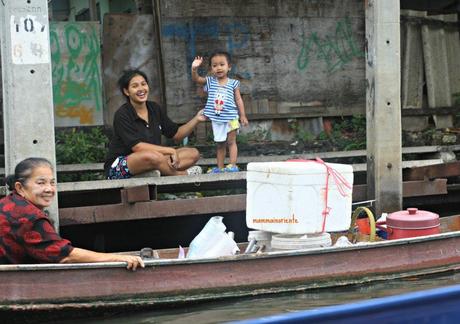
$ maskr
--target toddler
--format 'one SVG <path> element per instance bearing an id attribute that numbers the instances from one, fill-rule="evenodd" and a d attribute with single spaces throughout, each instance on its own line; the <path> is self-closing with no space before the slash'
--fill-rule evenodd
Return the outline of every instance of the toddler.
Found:
<path id="1" fill-rule="evenodd" d="M 238 150 L 236 140 L 236 135 L 241 123 L 244 126 L 248 125 L 248 121 L 245 112 L 244 106 L 239 87 L 240 81 L 227 77 L 231 67 L 231 59 L 229 53 L 222 51 L 216 51 L 211 55 L 209 60 L 211 76 L 203 77 L 199 76 L 197 70 L 203 61 L 203 57 L 197 56 L 192 63 L 192 80 L 203 86 L 208 95 L 206 104 L 204 110 L 204 115 L 211 120 L 214 139 L 217 145 L 217 166 L 209 170 L 208 173 L 234 172 L 240 171 L 237 165 L 237 160 Z M 224 164 L 227 146 L 229 150 L 229 163 L 226 167 Z"/>

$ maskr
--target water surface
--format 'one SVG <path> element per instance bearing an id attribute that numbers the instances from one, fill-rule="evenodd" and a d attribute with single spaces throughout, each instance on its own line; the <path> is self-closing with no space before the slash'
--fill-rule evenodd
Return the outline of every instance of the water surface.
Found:
<path id="1" fill-rule="evenodd" d="M 460 273 L 450 273 L 437 276 L 384 281 L 376 283 L 350 286 L 337 288 L 327 288 L 299 293 L 289 293 L 263 296 L 259 297 L 231 299 L 210 303 L 206 303 L 165 310 L 145 311 L 134 313 L 122 313 L 106 318 L 98 318 L 67 322 L 63 323 L 81 324 L 85 323 L 92 324 L 100 323 L 111 324 L 154 323 L 189 324 L 206 324 L 240 320 L 316 308 L 326 306 L 347 303 L 367 299 L 401 294 L 403 293 L 452 285 L 460 283 Z"/>

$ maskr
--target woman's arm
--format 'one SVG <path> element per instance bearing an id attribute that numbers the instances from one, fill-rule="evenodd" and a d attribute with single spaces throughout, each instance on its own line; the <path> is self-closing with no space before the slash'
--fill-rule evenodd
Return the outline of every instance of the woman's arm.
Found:
<path id="1" fill-rule="evenodd" d="M 152 144 L 144 142 L 139 142 L 131 148 L 133 152 L 148 151 L 153 151 L 166 155 L 172 155 L 176 153 L 174 148 L 172 148 L 164 146 Z"/>
<path id="2" fill-rule="evenodd" d="M 180 141 L 191 133 L 200 122 L 206 121 L 207 118 L 203 115 L 203 110 L 200 110 L 190 121 L 183 125 L 179 127 L 179 128 L 173 138 L 174 141 L 178 142 Z"/>
<path id="3" fill-rule="evenodd" d="M 174 149 L 175 148 L 158 145 L 148 143 L 144 142 L 141 142 L 136 144 L 136 145 L 132 147 L 132 151 L 134 152 L 151 151 L 159 153 L 165 155 L 169 155 L 168 163 L 172 168 L 176 169 L 179 167 L 180 163 L 177 153 L 178 152 Z"/>
<path id="4" fill-rule="evenodd" d="M 127 255 L 107 253 L 101 253 L 74 247 L 68 256 L 61 260 L 60 263 L 82 263 L 105 262 L 127 262 L 127 269 L 131 269 L 134 271 L 138 266 L 145 267 L 143 260 L 138 256 Z"/>

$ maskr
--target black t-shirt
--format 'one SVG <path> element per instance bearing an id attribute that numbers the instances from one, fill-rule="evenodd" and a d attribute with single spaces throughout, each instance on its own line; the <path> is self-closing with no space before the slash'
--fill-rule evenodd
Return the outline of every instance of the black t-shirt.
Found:
<path id="1" fill-rule="evenodd" d="M 132 147 L 141 142 L 143 142 L 157 145 L 161 145 L 161 135 L 171 138 L 175 135 L 178 129 L 178 125 L 169 119 L 164 108 L 154 102 L 148 101 L 147 104 L 149 122 L 147 123 L 141 118 L 137 114 L 134 108 L 129 102 L 121 106 L 116 112 L 114 116 L 113 127 L 114 134 L 110 143 L 104 166 L 106 174 L 114 160 L 119 156 L 126 156 L 132 153 Z"/>

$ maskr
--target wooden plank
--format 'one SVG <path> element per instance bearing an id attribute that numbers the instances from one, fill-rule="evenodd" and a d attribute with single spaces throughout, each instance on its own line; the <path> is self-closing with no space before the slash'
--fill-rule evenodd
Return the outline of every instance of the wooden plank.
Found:
<path id="1" fill-rule="evenodd" d="M 213 183 L 238 181 L 246 179 L 246 172 L 242 171 L 240 172 L 216 174 L 205 174 L 194 176 L 173 176 L 154 178 L 136 178 L 116 180 L 105 180 L 87 181 L 63 183 L 58 183 L 58 188 L 59 192 L 86 191 L 119 188 L 126 188 L 146 185 L 165 186 L 172 185 L 179 186 L 185 184 L 192 184 L 198 186 L 203 183 Z M 409 161 L 405 161 L 401 164 L 403 168 L 410 167 L 437 164 L 443 163 L 441 159 L 433 159 L 431 160 Z M 353 164 L 354 172 L 359 172 L 366 171 L 366 164 Z"/>
<path id="2" fill-rule="evenodd" d="M 246 209 L 246 194 L 233 195 L 188 199 L 160 201 L 137 202 L 133 204 L 120 204 L 64 208 L 59 209 L 61 226 L 82 224 L 86 224 L 143 219 L 151 219 L 167 217 L 177 217 L 191 215 L 216 214 L 234 212 L 244 212 Z M 447 179 L 437 179 L 433 181 L 418 181 L 404 182 L 404 197 L 411 197 L 431 195 L 447 194 L 446 183 Z M 367 200 L 366 190 L 367 191 L 366 185 L 355 185 L 353 188 L 353 202 Z"/>
<path id="3" fill-rule="evenodd" d="M 315 107 L 298 105 L 299 106 L 290 106 L 287 112 L 271 113 L 264 113 L 262 112 L 258 113 L 254 112 L 252 113 L 248 113 L 248 120 L 263 120 L 278 119 L 301 118 L 328 117 L 348 116 L 365 115 L 365 106 L 361 105 L 337 106 L 313 106 Z"/>
<path id="4" fill-rule="evenodd" d="M 428 106 L 432 108 L 452 105 L 447 54 L 447 49 L 445 31 L 443 27 L 428 25 L 423 25 L 422 29 L 423 49 L 426 79 L 427 83 Z M 437 128 L 445 128 L 453 126 L 453 120 L 452 116 L 441 116 L 435 114 L 433 117 Z M 444 17 L 438 16 L 437 18 L 442 21 Z M 431 19 L 436 19 L 432 15 Z"/>
<path id="5" fill-rule="evenodd" d="M 420 167 L 425 166 L 440 165 L 444 162 L 440 159 L 431 159 L 429 160 L 409 161 L 402 161 L 402 167 L 403 169 L 408 168 Z M 366 163 L 361 163 L 363 164 L 353 164 L 353 170 L 355 173 L 358 172 L 365 172 L 367 168 Z"/>
<path id="6" fill-rule="evenodd" d="M 262 114 L 252 113 L 248 113 L 248 120 L 265 120 L 299 118 L 329 117 L 365 115 L 365 106 L 357 106 L 355 107 L 342 107 L 338 108 L 318 107 L 309 108 L 302 111 L 298 111 L 286 112 Z M 436 115 L 446 115 L 454 113 L 458 110 L 458 107 L 448 107 L 440 106 L 438 107 L 414 109 L 402 109 L 401 115 L 405 117 L 418 116 L 431 116 L 433 113 L 433 108 L 436 108 Z M 301 108 L 300 106 L 292 108 Z"/>
<path id="7" fill-rule="evenodd" d="M 440 195 L 448 193 L 447 186 L 447 179 L 436 179 L 432 181 L 425 180 L 419 181 L 407 181 L 403 182 L 403 198 L 416 197 L 426 196 L 433 195 Z M 368 199 L 367 192 L 367 187 L 366 183 L 361 185 L 353 185 L 353 202 L 364 201 Z"/>
<path id="8" fill-rule="evenodd" d="M 404 174 L 403 178 L 408 181 L 411 180 L 420 180 L 427 179 L 442 178 L 455 177 L 460 176 L 460 162 L 456 161 L 457 162 L 446 163 L 430 166 L 425 166 L 415 167 L 404 170 Z"/>
<path id="9" fill-rule="evenodd" d="M 203 183 L 212 182 L 222 182 L 244 180 L 246 177 L 246 172 L 238 172 L 234 173 L 211 174 L 213 175 L 204 174 L 193 176 L 173 176 L 163 177 L 141 178 L 120 179 L 114 180 L 106 180 L 84 181 L 78 182 L 58 183 L 58 190 L 60 192 L 91 191 L 118 188 L 126 188 L 147 185 L 163 186 L 170 185 L 175 185 L 179 186 L 183 184 L 193 184 L 198 186 Z"/>
<path id="10" fill-rule="evenodd" d="M 145 185 L 141 186 L 123 189 L 121 195 L 123 204 L 129 204 L 137 202 L 149 201 L 151 200 L 149 186 Z"/>
<path id="11" fill-rule="evenodd" d="M 447 194 L 447 179 L 436 179 L 432 181 L 409 181 L 403 182 L 403 197 L 414 197 L 436 195 Z"/>
<path id="12" fill-rule="evenodd" d="M 458 25 L 458 19 L 457 14 L 453 14 L 449 15 L 445 15 L 444 20 L 455 24 L 458 27 L 454 29 L 445 29 L 446 36 L 446 40 L 447 58 L 449 69 L 449 78 L 451 94 L 452 96 L 456 95 L 460 97 L 460 39 Z M 451 100 L 454 102 L 454 98 Z M 460 104 L 460 102 L 457 103 Z"/>
<path id="13" fill-rule="evenodd" d="M 242 156 L 238 158 L 239 164 L 246 164 L 250 162 L 282 161 L 295 157 L 306 159 L 312 159 L 318 157 L 325 159 L 338 159 L 345 158 L 362 157 L 366 156 L 366 150 L 351 150 L 349 151 L 321 152 L 300 154 L 268 156 Z M 460 151 L 460 145 L 456 145 L 440 146 L 435 145 L 431 146 L 403 147 L 402 154 L 412 154 L 435 153 L 445 151 L 451 151 L 453 152 Z M 103 163 L 87 163 L 85 164 L 73 164 L 57 165 L 57 173 L 66 173 L 88 171 L 103 171 Z M 199 160 L 198 164 L 204 166 L 215 165 L 215 158 L 203 158 Z M 0 174 L 3 174 L 5 168 L 0 168 Z"/>
<path id="14" fill-rule="evenodd" d="M 402 111 L 407 110 L 418 110 L 422 108 L 423 98 L 424 77 L 421 26 L 418 24 L 404 20 L 401 26 L 402 61 L 401 72 L 401 81 L 402 85 L 401 90 L 401 105 Z M 419 116 L 415 117 L 403 116 L 402 121 L 402 129 L 408 131 L 421 131 L 428 127 L 428 116 Z M 425 16 L 425 12 L 413 11 L 401 11 L 401 16 Z"/>
<path id="15" fill-rule="evenodd" d="M 402 109 L 411 108 L 422 108 L 423 98 L 424 73 L 423 66 L 423 58 L 422 43 L 421 28 L 419 24 L 407 23 L 407 20 L 401 27 L 402 34 L 401 35 L 403 47 L 402 49 L 402 76 L 401 80 L 402 86 L 402 99 L 401 101 Z M 425 16 L 426 12 L 414 11 L 402 11 L 400 15 L 413 16 Z"/>
<path id="16" fill-rule="evenodd" d="M 196 215 L 235 212 L 245 211 L 246 205 L 246 194 L 234 195 L 188 199 L 160 201 L 139 202 L 132 204 L 122 204 L 91 206 L 68 208 L 64 208 L 60 209 L 60 214 L 61 226 L 98 223 L 142 219 L 149 219 L 190 215 Z"/>

